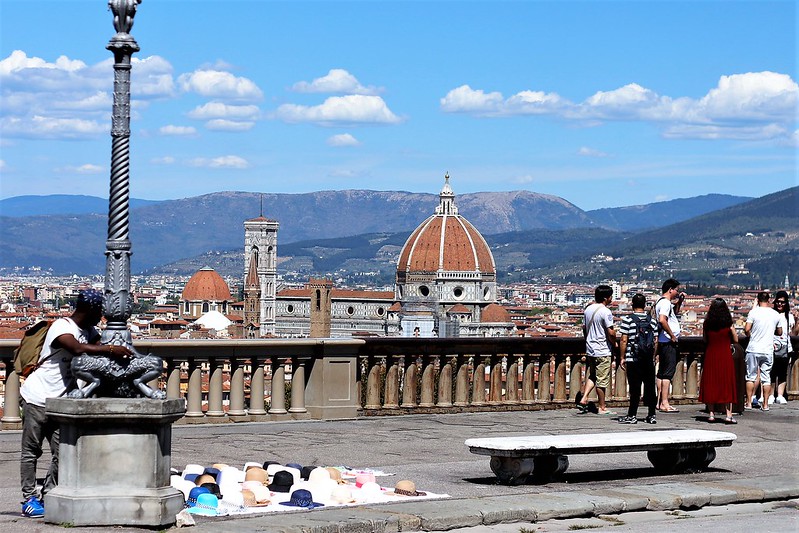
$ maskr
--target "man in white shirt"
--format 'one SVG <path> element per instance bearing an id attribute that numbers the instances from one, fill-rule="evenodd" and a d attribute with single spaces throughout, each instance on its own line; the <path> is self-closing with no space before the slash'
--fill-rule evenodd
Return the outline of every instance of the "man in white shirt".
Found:
<path id="1" fill-rule="evenodd" d="M 755 383 L 759 371 L 763 394 L 762 411 L 769 411 L 768 403 L 772 388 L 770 375 L 773 363 L 774 341 L 774 335 L 781 336 L 780 315 L 769 304 L 770 294 L 766 291 L 760 291 L 757 296 L 757 306 L 752 309 L 747 318 L 744 333 L 750 338 L 746 351 L 746 408 L 752 409 L 752 398 L 755 391 Z"/>
<path id="2" fill-rule="evenodd" d="M 596 386 L 598 402 L 598 414 L 610 414 L 605 402 L 606 390 L 609 384 L 610 376 L 612 348 L 616 346 L 616 335 L 613 326 L 613 316 L 607 306 L 612 302 L 613 289 L 607 285 L 599 285 L 595 290 L 595 303 L 586 308 L 584 314 L 584 330 L 586 341 L 586 359 L 587 369 L 584 387 L 577 399 L 577 408 L 584 413 L 588 410 L 588 395 Z"/>
<path id="3" fill-rule="evenodd" d="M 662 286 L 662 295 L 655 304 L 655 312 L 659 324 L 658 349 L 657 355 L 658 363 L 657 379 L 658 399 L 658 410 L 663 413 L 677 413 L 678 409 L 670 405 L 669 398 L 671 383 L 675 373 L 678 353 L 678 342 L 680 334 L 680 324 L 677 316 L 685 297 L 685 293 L 678 290 L 680 283 L 676 279 L 670 278 L 665 281 Z"/>
<path id="4" fill-rule="evenodd" d="M 101 354 L 113 357 L 129 357 L 133 353 L 124 346 L 99 345 L 100 336 L 94 326 L 99 323 L 102 316 L 103 295 L 98 291 L 90 289 L 79 293 L 74 313 L 69 318 L 61 318 L 53 322 L 48 331 L 39 358 L 39 366 L 26 378 L 20 390 L 22 401 L 23 422 L 20 472 L 23 497 L 22 512 L 24 516 L 34 518 L 44 516 L 43 496 L 57 484 L 59 435 L 57 422 L 48 419 L 45 410 L 46 399 L 63 395 L 69 387 L 74 386 L 70 365 L 73 356 L 81 354 Z M 42 486 L 41 497 L 37 496 L 36 483 L 37 460 L 42 454 L 42 442 L 48 440 L 52 457 L 50 466 Z"/>

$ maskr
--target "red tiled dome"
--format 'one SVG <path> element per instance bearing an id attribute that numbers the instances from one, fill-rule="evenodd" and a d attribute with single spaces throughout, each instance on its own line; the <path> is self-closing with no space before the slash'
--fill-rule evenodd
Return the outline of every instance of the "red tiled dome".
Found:
<path id="1" fill-rule="evenodd" d="M 459 214 L 454 203 L 454 194 L 449 185 L 449 176 L 446 176 L 446 183 L 440 195 L 440 204 L 435 214 L 426 219 L 410 236 L 401 251 L 397 269 L 398 273 L 435 273 L 440 271 L 461 272 L 475 272 L 485 275 L 496 275 L 496 269 L 493 256 L 484 238 L 474 226 Z"/>
<path id="2" fill-rule="evenodd" d="M 504 323 L 511 322 L 510 315 L 504 307 L 493 302 L 484 308 L 481 315 L 481 322 L 486 323 Z"/>
<path id="3" fill-rule="evenodd" d="M 194 274 L 186 284 L 182 293 L 181 300 L 188 301 L 231 301 L 230 289 L 220 275 L 211 268 L 205 267 Z"/>

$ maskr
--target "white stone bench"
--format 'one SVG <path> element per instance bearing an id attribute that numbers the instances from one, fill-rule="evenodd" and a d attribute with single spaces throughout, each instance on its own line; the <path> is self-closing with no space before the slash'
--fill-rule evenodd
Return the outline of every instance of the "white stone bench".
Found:
<path id="1" fill-rule="evenodd" d="M 688 469 L 704 469 L 716 458 L 715 448 L 731 446 L 737 435 L 728 432 L 701 430 L 653 430 L 588 434 L 547 435 L 482 438 L 469 439 L 464 442 L 472 453 L 491 456 L 490 467 L 502 484 L 514 485 L 522 483 L 531 475 L 537 482 L 545 482 L 568 469 L 568 455 L 646 451 L 649 460 L 658 471 L 666 473 Z"/>

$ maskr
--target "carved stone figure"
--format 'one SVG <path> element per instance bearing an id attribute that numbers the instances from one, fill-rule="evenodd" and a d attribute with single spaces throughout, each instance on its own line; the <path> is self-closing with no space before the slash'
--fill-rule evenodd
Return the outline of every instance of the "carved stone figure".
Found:
<path id="1" fill-rule="evenodd" d="M 133 356 L 125 360 L 113 359 L 109 357 L 83 354 L 72 358 L 71 369 L 74 377 L 89 384 L 83 388 L 74 388 L 65 395 L 70 398 L 109 397 L 135 398 L 142 396 L 153 399 L 166 399 L 165 391 L 156 390 L 149 387 L 148 382 L 161 376 L 163 369 L 163 362 L 161 358 L 150 354 L 140 354 L 133 350 Z"/>
<path id="2" fill-rule="evenodd" d="M 133 25 L 133 20 L 136 12 L 137 6 L 143 0 L 108 0 L 108 7 L 113 13 L 114 17 L 113 22 L 114 26 L 118 33 L 129 33 Z"/>

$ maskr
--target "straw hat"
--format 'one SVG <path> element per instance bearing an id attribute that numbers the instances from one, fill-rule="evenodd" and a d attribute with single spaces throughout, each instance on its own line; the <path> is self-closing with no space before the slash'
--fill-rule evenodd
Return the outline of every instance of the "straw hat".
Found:
<path id="1" fill-rule="evenodd" d="M 328 471 L 330 478 L 338 484 L 345 484 L 346 482 L 342 477 L 341 472 L 339 469 L 332 467 L 326 467 L 327 472 Z"/>
<path id="2" fill-rule="evenodd" d="M 254 466 L 247 469 L 245 473 L 245 481 L 259 481 L 260 483 L 265 485 L 268 481 L 268 476 L 267 471 L 259 466 Z"/>
<path id="3" fill-rule="evenodd" d="M 216 483 L 216 476 L 209 474 L 203 474 L 199 476 L 194 480 L 196 486 L 200 486 L 206 483 Z"/>
<path id="4" fill-rule="evenodd" d="M 353 496 L 351 489 L 349 487 L 342 485 L 337 485 L 333 490 L 330 497 L 330 500 L 335 503 L 340 504 L 354 503 L 357 501 Z"/>
<path id="5" fill-rule="evenodd" d="M 394 490 L 394 494 L 405 496 L 417 497 L 418 496 L 425 496 L 428 494 L 425 492 L 421 492 L 416 490 L 415 482 L 408 480 L 401 480 L 396 483 Z"/>

